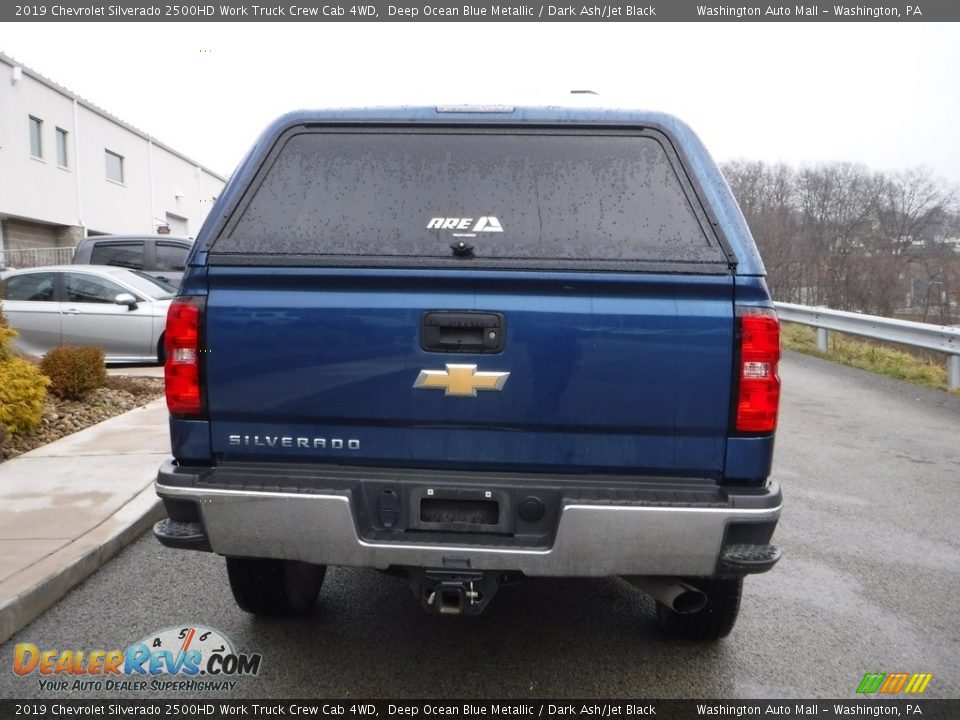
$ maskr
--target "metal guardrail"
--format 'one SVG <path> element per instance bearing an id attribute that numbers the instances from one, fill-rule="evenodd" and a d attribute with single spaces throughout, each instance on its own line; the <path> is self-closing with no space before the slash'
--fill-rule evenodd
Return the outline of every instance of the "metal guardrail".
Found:
<path id="1" fill-rule="evenodd" d="M 812 326 L 817 329 L 817 348 L 826 353 L 829 330 L 857 335 L 873 339 L 941 352 L 947 355 L 948 386 L 951 391 L 960 388 L 960 328 L 894 319 L 789 303 L 775 303 L 780 320 Z"/>
<path id="2" fill-rule="evenodd" d="M 23 249 L 0 249 L 0 267 L 4 266 L 8 268 L 25 268 L 66 264 L 70 264 L 75 250 L 73 246 L 63 247 L 31 248 Z"/>

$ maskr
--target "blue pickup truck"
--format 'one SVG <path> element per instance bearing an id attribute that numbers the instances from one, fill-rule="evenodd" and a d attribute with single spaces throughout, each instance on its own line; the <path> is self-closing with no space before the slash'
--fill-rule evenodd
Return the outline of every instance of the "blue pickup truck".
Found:
<path id="1" fill-rule="evenodd" d="M 503 584 L 534 576 L 622 576 L 654 597 L 662 627 L 676 636 L 709 641 L 727 635 L 736 621 L 744 576 L 771 569 L 781 554 L 771 542 L 783 498 L 770 477 L 779 398 L 779 327 L 755 244 L 723 177 L 696 136 L 678 119 L 655 112 L 459 106 L 298 112 L 281 117 L 266 130 L 233 175 L 196 240 L 166 328 L 166 387 L 173 455 L 160 469 L 155 487 L 169 514 L 153 531 L 164 545 L 225 555 L 231 588 L 241 609 L 258 614 L 301 613 L 313 607 L 328 565 L 371 567 L 406 579 L 426 610 L 453 615 L 479 613 Z"/>

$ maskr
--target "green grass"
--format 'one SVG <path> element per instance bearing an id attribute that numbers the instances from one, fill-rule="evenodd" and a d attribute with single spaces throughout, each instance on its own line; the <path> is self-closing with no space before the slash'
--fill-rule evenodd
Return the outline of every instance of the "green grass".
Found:
<path id="1" fill-rule="evenodd" d="M 814 328 L 793 323 L 783 323 L 781 337 L 784 348 L 820 357 L 889 377 L 936 389 L 947 390 L 947 374 L 944 360 L 940 360 L 939 364 L 913 353 L 893 348 L 865 339 L 857 339 L 833 331 L 829 333 L 828 350 L 825 354 L 816 349 L 816 332 Z M 960 389 L 953 393 L 960 396 Z"/>

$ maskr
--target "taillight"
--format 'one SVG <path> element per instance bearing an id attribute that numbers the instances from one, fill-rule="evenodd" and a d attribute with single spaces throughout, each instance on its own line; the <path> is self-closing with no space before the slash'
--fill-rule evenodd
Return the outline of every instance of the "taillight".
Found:
<path id="1" fill-rule="evenodd" d="M 199 300 L 194 298 L 178 298 L 172 302 L 168 310 L 165 334 L 165 381 L 167 405 L 171 414 L 181 416 L 194 416 L 202 414 L 202 404 L 200 374 L 200 339 L 201 305 Z"/>
<path id="2" fill-rule="evenodd" d="M 737 311 L 740 337 L 739 370 L 736 415 L 736 430 L 741 432 L 760 433 L 773 432 L 776 428 L 780 391 L 780 381 L 776 371 L 780 355 L 780 331 L 778 319 L 774 310 L 769 308 L 739 307 Z"/>

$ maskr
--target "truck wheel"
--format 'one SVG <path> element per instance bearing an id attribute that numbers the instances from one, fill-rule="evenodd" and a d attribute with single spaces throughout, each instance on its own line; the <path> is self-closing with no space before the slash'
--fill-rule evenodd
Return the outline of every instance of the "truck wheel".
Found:
<path id="1" fill-rule="evenodd" d="M 326 566 L 297 561 L 257 558 L 228 557 L 226 561 L 230 585 L 236 602 L 242 610 L 257 615 L 286 615 L 303 614 L 310 610 L 319 592 L 325 576 Z"/>
<path id="2" fill-rule="evenodd" d="M 672 636 L 685 639 L 701 641 L 713 641 L 727 636 L 734 627 L 739 611 L 743 582 L 742 577 L 733 579 L 714 579 L 700 580 L 692 583 L 706 594 L 707 602 L 703 609 L 693 613 L 685 614 L 678 613 L 659 602 L 656 605 L 657 616 L 663 629 Z"/>

